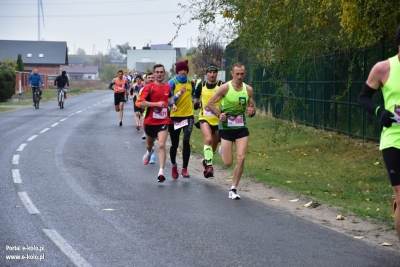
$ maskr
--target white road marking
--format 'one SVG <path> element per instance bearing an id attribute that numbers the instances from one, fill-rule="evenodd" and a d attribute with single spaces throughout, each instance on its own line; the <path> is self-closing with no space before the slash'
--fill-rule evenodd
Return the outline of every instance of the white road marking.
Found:
<path id="1" fill-rule="evenodd" d="M 80 267 L 91 267 L 91 265 L 75 250 L 67 242 L 56 230 L 50 229 L 42 229 L 43 231 L 49 238 L 72 262 L 75 266 Z"/>
<path id="2" fill-rule="evenodd" d="M 18 192 L 18 194 L 23 204 L 30 214 L 37 214 L 41 213 L 39 211 L 33 203 L 26 192 Z"/>
<path id="3" fill-rule="evenodd" d="M 55 127 L 60 123 L 57 122 L 55 124 L 54 122 L 51 126 L 51 127 Z"/>
<path id="4" fill-rule="evenodd" d="M 12 169 L 12 172 L 13 182 L 17 184 L 21 184 L 22 182 L 21 176 L 19 170 L 20 169 Z"/>
<path id="5" fill-rule="evenodd" d="M 20 155 L 16 154 L 14 156 L 13 154 L 12 163 L 12 164 L 17 165 L 19 164 Z"/>
<path id="6" fill-rule="evenodd" d="M 69 118 L 64 118 L 59 121 L 62 122 L 68 119 Z"/>
<path id="7" fill-rule="evenodd" d="M 48 131 L 49 129 L 50 131 L 50 128 L 47 128 L 43 129 L 41 132 L 40 130 L 40 134 L 42 134 Z"/>
<path id="8" fill-rule="evenodd" d="M 16 151 L 20 152 L 23 151 L 27 144 L 26 143 L 22 143 L 18 148 Z"/>
<path id="9" fill-rule="evenodd" d="M 29 141 L 29 142 L 34 140 L 38 135 L 33 135 L 26 140 Z"/>
<path id="10" fill-rule="evenodd" d="M 75 113 L 78 114 L 82 112 L 82 110 L 80 110 Z"/>

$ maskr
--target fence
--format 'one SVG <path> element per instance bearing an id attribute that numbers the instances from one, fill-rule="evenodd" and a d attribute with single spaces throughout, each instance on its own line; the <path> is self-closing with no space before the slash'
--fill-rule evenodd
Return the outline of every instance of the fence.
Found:
<path id="1" fill-rule="evenodd" d="M 31 90 L 29 83 L 29 78 L 30 72 L 21 72 L 17 71 L 16 74 L 16 81 L 15 94 L 21 94 L 27 91 Z M 48 75 L 44 74 L 46 75 L 42 75 L 41 74 L 44 87 L 44 89 L 47 89 L 48 87 Z"/>
<path id="2" fill-rule="evenodd" d="M 293 121 L 318 128 L 335 131 L 351 136 L 365 139 L 378 140 L 380 132 L 378 125 L 371 116 L 367 114 L 358 103 L 358 96 L 367 78 L 370 69 L 377 62 L 396 54 L 395 46 L 385 43 L 366 49 L 355 50 L 302 59 L 295 59 L 270 66 L 263 66 L 259 64 L 251 64 L 251 58 L 247 57 L 245 52 L 228 47 L 225 56 L 228 67 L 238 60 L 246 65 L 248 81 L 254 88 L 257 106 L 269 112 L 274 116 L 279 118 Z M 380 93 L 375 96 L 375 101 L 383 101 Z"/>

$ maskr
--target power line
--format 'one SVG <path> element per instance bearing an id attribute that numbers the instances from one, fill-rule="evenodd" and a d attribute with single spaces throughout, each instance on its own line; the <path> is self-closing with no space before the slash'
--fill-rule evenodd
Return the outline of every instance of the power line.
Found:
<path id="1" fill-rule="evenodd" d="M 51 17 L 58 18 L 62 17 L 65 18 L 77 18 L 98 17 L 113 17 L 128 16 L 149 15 L 155 14 L 160 15 L 175 14 L 177 13 L 176 9 L 175 11 L 163 11 L 159 12 L 155 11 L 143 12 L 124 13 L 116 14 L 73 14 L 69 15 L 61 14 L 52 14 L 46 15 L 46 18 L 53 18 Z M 33 18 L 38 16 L 32 15 L 0 15 L 0 18 Z"/>
<path id="2" fill-rule="evenodd" d="M 133 4 L 144 3 L 149 2 L 149 3 L 157 1 L 158 0 L 143 0 L 131 1 L 127 0 L 127 1 L 122 0 L 110 1 L 105 0 L 99 1 L 87 1 L 89 0 L 84 1 L 80 1 L 74 2 L 71 0 L 67 2 L 63 0 L 58 2 L 57 1 L 47 2 L 44 4 L 49 5 L 71 5 L 92 4 L 97 4 L 95 5 L 102 4 Z M 5 2 L 3 0 L 1 4 L 2 5 L 26 5 L 33 4 L 33 2 L 20 2 L 22 1 L 15 2 L 17 1 Z"/>

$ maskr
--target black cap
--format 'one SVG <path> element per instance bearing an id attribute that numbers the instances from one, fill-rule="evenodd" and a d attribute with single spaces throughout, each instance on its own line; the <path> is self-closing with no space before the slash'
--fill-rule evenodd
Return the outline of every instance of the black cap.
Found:
<path id="1" fill-rule="evenodd" d="M 206 70 L 206 72 L 210 72 L 213 71 L 218 72 L 218 67 L 212 64 L 208 66 Z"/>

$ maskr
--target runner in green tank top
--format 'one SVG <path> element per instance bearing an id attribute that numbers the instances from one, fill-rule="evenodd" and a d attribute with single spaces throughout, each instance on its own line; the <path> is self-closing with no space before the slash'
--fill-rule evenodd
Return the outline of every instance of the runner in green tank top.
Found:
<path id="1" fill-rule="evenodd" d="M 253 98 L 253 88 L 243 82 L 245 75 L 245 69 L 244 65 L 238 63 L 233 65 L 231 73 L 232 75 L 232 80 L 220 86 L 214 95 L 207 104 L 207 108 L 219 117 L 219 134 L 221 138 L 221 154 L 224 164 L 228 166 L 232 165 L 232 153 L 233 143 L 236 147 L 236 157 L 237 161 L 233 173 L 232 185 L 228 195 L 230 199 L 241 199 L 236 190 L 243 172 L 245 156 L 247 150 L 249 133 L 246 122 L 246 115 L 251 116 L 255 116 L 255 104 Z M 218 101 L 221 101 L 219 108 L 217 105 Z"/>
<path id="2" fill-rule="evenodd" d="M 396 208 L 400 206 L 400 26 L 397 31 L 396 42 L 398 49 L 398 54 L 388 59 L 375 64 L 371 70 L 367 81 L 360 95 L 359 100 L 363 107 L 372 114 L 377 116 L 382 127 L 380 142 L 380 149 L 382 153 L 391 183 L 395 193 L 395 199 L 393 204 L 395 221 L 395 226 L 397 233 L 400 239 L 400 208 Z M 372 96 L 378 89 L 382 90 L 384 101 L 384 106 L 375 106 L 372 100 Z"/>

